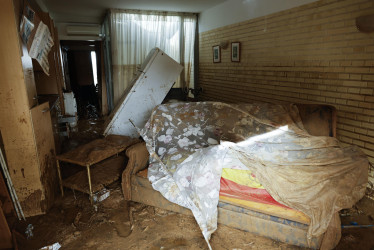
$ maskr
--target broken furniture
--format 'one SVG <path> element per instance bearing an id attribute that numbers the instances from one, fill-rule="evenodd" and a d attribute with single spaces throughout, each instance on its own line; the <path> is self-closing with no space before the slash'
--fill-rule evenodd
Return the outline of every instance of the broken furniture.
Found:
<path id="1" fill-rule="evenodd" d="M 158 48 L 154 48 L 149 54 L 141 66 L 138 75 L 134 78 L 130 84 L 131 87 L 126 91 L 108 118 L 108 124 L 104 132 L 104 135 L 110 135 L 112 134 L 130 136 L 135 138 L 139 136 L 139 135 L 134 125 L 140 128 L 142 128 L 150 116 L 152 109 L 162 102 L 182 71 L 183 67 L 164 52 Z"/>
<path id="2" fill-rule="evenodd" d="M 60 117 L 59 116 L 58 122 L 61 123 L 67 123 L 67 125 L 71 127 L 75 127 L 76 126 L 78 121 L 77 108 L 76 100 L 73 92 L 65 92 L 67 93 L 63 93 L 64 99 L 65 115 Z"/>
<path id="3" fill-rule="evenodd" d="M 75 127 L 76 126 L 78 121 L 77 108 L 76 100 L 73 92 L 65 92 L 64 94 L 63 92 L 64 100 L 64 108 L 65 108 L 64 112 L 59 112 L 61 113 L 58 117 L 58 122 L 57 126 L 58 134 L 61 136 L 65 136 L 69 138 L 71 129 Z M 64 113 L 64 115 L 61 114 Z"/>
<path id="4" fill-rule="evenodd" d="M 318 161 L 315 162 L 315 167 L 302 163 L 309 157 L 304 157 L 304 153 L 309 153 L 309 138 L 314 140 L 315 145 L 322 145 L 321 151 L 310 152 L 310 156 L 322 154 L 325 147 L 330 147 L 327 155 L 336 151 L 342 153 L 335 138 L 319 137 L 319 135 L 335 135 L 335 111 L 333 107 L 324 105 L 291 105 L 287 106 L 273 105 L 234 105 L 206 102 L 208 103 L 195 103 L 160 105 L 152 114 L 152 118 L 141 132 L 145 141 L 150 142 L 147 147 L 151 155 L 150 162 L 151 166 L 147 173 L 143 170 L 147 168 L 148 151 L 144 143 L 134 145 L 126 151 L 129 161 L 122 178 L 122 188 L 126 199 L 178 212 L 192 214 L 189 210 L 168 201 L 174 200 L 186 207 L 193 205 L 215 207 L 214 202 L 208 197 L 216 193 L 206 192 L 207 199 L 201 200 L 195 195 L 191 195 L 191 201 L 180 200 L 180 195 L 185 195 L 176 189 L 182 190 L 186 193 L 193 191 L 210 190 L 208 185 L 217 184 L 202 180 L 199 184 L 199 188 L 191 187 L 189 183 L 206 178 L 194 169 L 206 170 L 207 166 L 221 156 L 215 154 L 212 161 L 194 161 L 195 157 L 221 148 L 226 149 L 225 142 L 218 146 L 205 147 L 214 143 L 218 140 L 229 141 L 229 147 L 236 148 L 241 142 L 253 149 L 258 149 L 271 155 L 262 162 L 251 161 L 254 166 L 269 171 L 281 160 L 290 157 L 282 152 L 291 153 L 290 160 L 296 159 L 295 165 L 284 161 L 277 178 L 305 178 L 298 175 L 291 176 L 281 174 L 288 169 L 299 169 L 296 157 L 300 157 L 301 167 L 305 166 L 311 173 L 323 174 L 323 172 L 312 170 L 316 168 L 330 171 L 335 169 L 340 170 L 340 164 L 318 167 Z M 219 191 L 218 214 L 218 222 L 277 240 L 300 246 L 318 248 L 324 243 L 324 230 L 319 234 L 314 234 L 308 239 L 309 230 L 313 227 L 313 217 L 299 210 L 306 211 L 301 202 L 299 209 L 291 209 L 289 201 L 278 197 L 277 200 L 282 200 L 282 204 L 276 205 L 231 197 Z M 325 182 L 329 185 L 353 185 L 352 181 L 356 180 L 358 185 L 353 198 L 346 196 L 347 200 L 355 200 L 364 194 L 367 175 L 365 168 L 367 160 L 353 149 L 349 149 L 363 164 L 347 159 L 352 165 L 343 165 L 346 171 L 355 171 L 351 182 L 345 178 Z M 283 145 L 282 140 L 290 139 L 308 143 L 304 146 L 290 143 Z M 334 245 L 340 236 L 340 231 L 330 235 Z M 240 163 L 253 158 L 236 158 L 235 166 L 240 167 Z M 207 228 L 214 231 L 214 217 L 207 217 L 213 219 Z M 182 170 L 191 171 L 197 174 L 180 175 Z M 303 183 L 291 182 L 295 184 L 290 189 L 298 188 Z M 305 185 L 323 180 L 317 178 L 312 181 L 306 181 Z M 161 159 L 158 171 L 155 167 L 157 158 Z M 167 182 L 181 180 L 176 186 Z M 271 157 L 272 152 L 279 153 L 278 158 Z M 165 194 L 164 187 L 171 187 L 170 192 Z M 271 160 L 275 165 L 261 165 Z M 214 173 L 208 169 L 206 179 Z M 320 188 L 313 185 L 311 192 Z M 228 164 L 232 164 L 234 158 L 229 158 Z M 262 177 L 261 182 L 269 188 L 269 183 L 264 183 Z M 292 195 L 297 193 L 299 198 L 301 193 L 287 192 Z M 272 146 L 281 149 L 273 151 Z M 344 171 L 335 176 L 345 175 Z M 309 193 L 300 196 L 307 198 Z M 203 148 L 194 152 L 194 148 Z M 198 165 L 186 165 L 193 162 Z M 279 186 L 279 192 L 285 188 Z M 158 188 L 163 195 L 153 188 Z M 146 180 L 145 175 L 153 182 Z M 199 226 L 203 230 L 205 224 Z M 273 198 L 275 192 L 271 189 Z M 257 171 L 256 176 L 262 173 Z M 333 195 L 339 194 L 332 191 Z M 204 213 L 204 218 L 208 215 Z"/>
<path id="5" fill-rule="evenodd" d="M 19 28 L 20 12 L 19 6 L 15 5 L 13 0 L 2 1 L 0 10 L 1 32 L 7 38 L 0 41 L 0 70 L 1 74 L 0 85 L 0 128 L 4 145 L 4 152 L 13 184 L 26 217 L 38 215 L 45 213 L 53 203 L 55 191 L 58 187 L 56 184 L 57 176 L 54 159 L 55 155 L 55 147 L 49 103 L 38 103 L 38 90 L 35 83 L 33 63 L 25 45 L 20 40 Z M 52 80 L 48 80 L 49 86 L 53 85 Z"/>
<path id="6" fill-rule="evenodd" d="M 64 195 L 63 186 L 89 194 L 91 205 L 93 202 L 93 194 L 103 189 L 105 185 L 108 185 L 119 179 L 121 171 L 124 165 L 125 161 L 124 157 L 117 155 L 128 147 L 140 141 L 139 139 L 130 138 L 125 136 L 111 135 L 103 139 L 97 139 L 61 155 L 56 156 L 60 188 L 62 196 Z M 61 176 L 60 162 L 67 162 L 86 168 L 87 174 L 81 171 L 63 180 Z"/>

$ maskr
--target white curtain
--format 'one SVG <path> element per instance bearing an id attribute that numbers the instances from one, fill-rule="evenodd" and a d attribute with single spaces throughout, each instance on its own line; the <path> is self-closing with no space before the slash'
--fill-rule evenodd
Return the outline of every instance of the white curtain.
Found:
<path id="1" fill-rule="evenodd" d="M 193 79 L 193 69 L 196 19 L 196 15 L 175 13 L 138 11 L 128 10 L 110 10 L 111 46 L 112 51 L 113 81 L 113 94 L 114 104 L 116 104 L 126 90 L 131 87 L 130 83 L 142 63 L 148 54 L 154 47 L 158 47 L 175 60 L 184 66 L 184 70 L 174 87 L 182 88 L 186 90 L 194 86 Z"/>

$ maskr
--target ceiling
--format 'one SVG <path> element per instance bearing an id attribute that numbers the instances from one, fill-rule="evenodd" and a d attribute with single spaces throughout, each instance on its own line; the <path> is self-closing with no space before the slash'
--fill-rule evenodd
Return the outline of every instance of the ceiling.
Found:
<path id="1" fill-rule="evenodd" d="M 101 23 L 107 9 L 111 8 L 122 9 L 158 10 L 184 12 L 190 12 L 199 13 L 225 1 L 226 0 L 36 0 L 44 11 L 48 10 L 48 11 L 56 23 L 94 23 L 98 24 Z"/>

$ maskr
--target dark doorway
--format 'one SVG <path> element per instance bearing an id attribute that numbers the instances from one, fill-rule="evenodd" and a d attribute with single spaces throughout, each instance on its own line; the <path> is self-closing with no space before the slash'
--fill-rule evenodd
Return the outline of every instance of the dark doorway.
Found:
<path id="1" fill-rule="evenodd" d="M 101 63 L 101 41 L 73 41 L 61 40 L 61 44 L 64 66 L 64 72 L 67 92 L 73 91 L 77 104 L 77 111 L 79 119 L 84 119 L 97 117 L 100 115 L 101 85 Z"/>

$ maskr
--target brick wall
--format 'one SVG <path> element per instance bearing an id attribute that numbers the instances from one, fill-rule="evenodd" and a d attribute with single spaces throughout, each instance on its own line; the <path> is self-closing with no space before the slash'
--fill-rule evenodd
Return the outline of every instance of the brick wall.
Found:
<path id="1" fill-rule="evenodd" d="M 200 50 L 199 85 L 204 89 L 200 97 L 204 100 L 217 100 L 229 102 L 243 102 L 254 101 L 277 102 L 288 101 L 306 103 L 323 103 L 333 105 L 338 109 L 337 131 L 338 139 L 344 143 L 358 145 L 368 156 L 374 164 L 374 33 L 366 34 L 358 31 L 355 24 L 355 18 L 363 15 L 374 14 L 374 0 L 322 0 L 317 2 L 277 13 L 209 31 L 200 33 Z M 218 44 L 223 41 L 236 42 L 241 42 L 241 63 L 231 62 L 231 45 L 226 49 L 221 49 L 221 63 L 213 63 L 212 46 Z"/>

